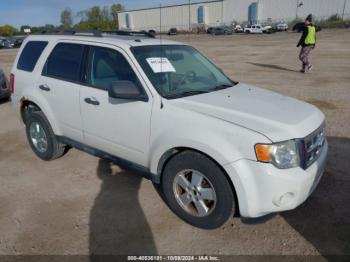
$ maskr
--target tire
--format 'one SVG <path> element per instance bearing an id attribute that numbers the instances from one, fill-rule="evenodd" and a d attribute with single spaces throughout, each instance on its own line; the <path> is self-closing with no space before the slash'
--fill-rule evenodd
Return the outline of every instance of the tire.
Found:
<path id="1" fill-rule="evenodd" d="M 41 159 L 47 161 L 56 159 L 64 155 L 67 151 L 67 146 L 57 141 L 56 137 L 47 119 L 42 111 L 32 111 L 29 115 L 25 122 L 27 139 L 34 153 Z M 33 138 L 33 129 L 31 134 L 31 128 L 36 130 L 40 129 L 40 137 L 46 140 L 46 147 L 44 142 L 36 142 L 37 140 L 42 141 L 39 139 Z"/>
<path id="2" fill-rule="evenodd" d="M 226 176 L 219 166 L 209 158 L 199 153 L 192 151 L 185 151 L 174 156 L 165 166 L 162 176 L 162 192 L 167 203 L 170 208 L 175 214 L 186 222 L 193 226 L 205 229 L 214 229 L 223 225 L 235 211 L 235 198 L 230 184 Z M 184 187 L 180 186 L 178 181 L 182 181 L 184 177 L 193 185 L 199 185 L 196 189 L 184 191 Z M 182 199 L 191 202 L 185 205 Z M 194 179 L 202 176 L 202 180 Z M 203 181 L 199 184 L 193 182 L 197 181 Z M 208 199 L 205 195 L 210 196 Z M 206 208 L 202 208 L 204 204 Z M 201 207 L 198 210 L 197 206 Z"/>

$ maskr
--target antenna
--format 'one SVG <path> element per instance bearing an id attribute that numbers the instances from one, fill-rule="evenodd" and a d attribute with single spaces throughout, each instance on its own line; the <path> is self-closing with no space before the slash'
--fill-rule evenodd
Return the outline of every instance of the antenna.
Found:
<path id="1" fill-rule="evenodd" d="M 160 30 L 159 28 L 160 41 L 161 55 L 163 54 L 162 39 L 162 33 L 161 35 L 162 27 L 162 4 L 160 4 L 160 28 L 159 26 Z M 162 69 L 162 62 L 161 65 L 161 72 L 163 72 Z"/>
<path id="2" fill-rule="evenodd" d="M 161 49 L 160 56 L 160 65 L 161 69 L 160 71 L 162 75 L 163 71 L 162 69 L 163 59 L 163 53 L 162 36 L 162 32 L 161 34 L 162 28 L 162 5 L 160 2 L 160 13 L 159 11 L 160 17 L 160 24 L 159 28 L 160 42 L 160 51 Z M 164 105 L 163 104 L 163 88 L 161 88 L 161 99 L 160 97 L 161 106 L 160 108 L 162 109 Z M 162 76 L 161 74 L 160 77 Z M 161 80 L 160 83 L 162 82 Z"/>

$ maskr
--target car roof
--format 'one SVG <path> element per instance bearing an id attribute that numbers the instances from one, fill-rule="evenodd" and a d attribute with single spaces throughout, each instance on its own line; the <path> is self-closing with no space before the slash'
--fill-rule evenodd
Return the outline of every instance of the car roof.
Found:
<path id="1" fill-rule="evenodd" d="M 127 48 L 136 46 L 157 45 L 187 45 L 183 43 L 165 39 L 157 38 L 153 38 L 142 36 L 118 35 L 104 34 L 100 37 L 85 35 L 42 35 L 30 35 L 25 41 L 46 41 L 50 42 L 57 41 L 65 41 L 63 40 L 72 41 L 78 41 L 85 42 L 85 44 L 92 43 L 110 44 L 113 45 Z"/>

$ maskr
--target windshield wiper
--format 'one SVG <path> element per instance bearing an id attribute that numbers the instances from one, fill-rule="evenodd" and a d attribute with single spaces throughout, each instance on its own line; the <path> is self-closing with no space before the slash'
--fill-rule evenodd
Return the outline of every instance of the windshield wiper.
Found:
<path id="1" fill-rule="evenodd" d="M 210 91 L 200 90 L 192 90 L 190 91 L 186 91 L 181 93 L 175 94 L 171 94 L 166 96 L 166 98 L 170 98 L 170 99 L 183 97 L 188 96 L 207 93 Z"/>
<path id="2" fill-rule="evenodd" d="M 231 81 L 233 82 L 230 84 L 221 84 L 216 86 L 212 89 L 209 91 L 215 91 L 229 88 L 234 86 L 238 84 L 238 82 Z"/>
<path id="3" fill-rule="evenodd" d="M 233 86 L 235 84 L 221 84 L 216 86 L 212 89 L 211 90 L 211 91 L 222 90 L 222 89 L 226 89 Z"/>

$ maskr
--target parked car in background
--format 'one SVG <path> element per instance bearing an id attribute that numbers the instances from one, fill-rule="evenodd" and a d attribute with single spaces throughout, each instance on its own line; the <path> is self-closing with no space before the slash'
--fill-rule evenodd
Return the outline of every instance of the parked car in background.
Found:
<path id="1" fill-rule="evenodd" d="M 262 29 L 263 33 L 268 34 L 274 33 L 277 31 L 270 25 L 264 25 L 266 26 L 262 26 Z"/>
<path id="2" fill-rule="evenodd" d="M 7 39 L 3 42 L 4 44 L 4 48 L 14 48 L 14 41 L 11 39 Z"/>
<path id="3" fill-rule="evenodd" d="M 0 49 L 4 48 L 5 42 L 7 40 L 3 39 L 0 39 Z"/>
<path id="4" fill-rule="evenodd" d="M 280 22 L 282 23 L 278 23 L 276 26 L 277 30 L 280 31 L 287 31 L 288 29 L 288 24 L 284 22 Z"/>
<path id="5" fill-rule="evenodd" d="M 244 32 L 250 34 L 248 33 L 258 34 L 262 34 L 263 32 L 263 27 L 259 24 L 254 24 L 252 25 L 248 25 L 244 28 Z"/>
<path id="6" fill-rule="evenodd" d="M 229 35 L 233 33 L 233 31 L 230 27 L 226 26 L 219 26 L 215 27 L 209 27 L 207 31 L 209 34 L 218 35 Z"/>
<path id="7" fill-rule="evenodd" d="M 168 32 L 168 35 L 177 35 L 177 31 L 178 33 L 177 28 L 170 28 Z"/>
<path id="8" fill-rule="evenodd" d="M 1 41 L 3 42 L 1 44 L 3 48 L 19 48 L 21 45 L 24 39 L 24 37 L 11 37 L 13 38 L 9 38 L 0 40 Z"/>
<path id="9" fill-rule="evenodd" d="M 156 31 L 152 29 L 147 32 L 154 36 L 156 36 Z"/>
<path id="10" fill-rule="evenodd" d="M 244 31 L 242 27 L 240 26 L 242 25 L 236 25 L 234 29 L 235 33 L 243 33 Z"/>
<path id="11" fill-rule="evenodd" d="M 18 48 L 21 47 L 22 44 L 25 38 L 26 37 L 18 37 L 14 38 L 14 48 Z"/>
<path id="12" fill-rule="evenodd" d="M 8 85 L 7 80 L 4 73 L 2 69 L 0 67 L 0 100 L 4 100 L 9 99 L 11 95 L 9 86 Z"/>
<path id="13" fill-rule="evenodd" d="M 208 34 L 212 34 L 212 32 L 213 32 L 215 27 L 208 27 L 207 32 Z"/>

